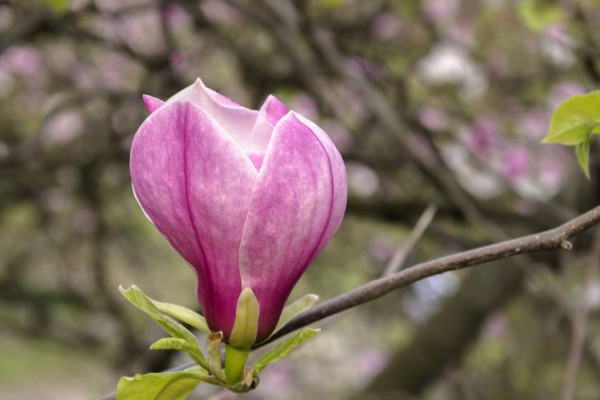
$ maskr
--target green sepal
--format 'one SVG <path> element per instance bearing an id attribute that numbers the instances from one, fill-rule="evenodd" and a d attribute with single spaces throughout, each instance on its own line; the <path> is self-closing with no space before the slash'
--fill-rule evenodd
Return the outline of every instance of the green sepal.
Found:
<path id="1" fill-rule="evenodd" d="M 271 335 L 279 330 L 292 319 L 299 314 L 313 306 L 319 299 L 318 295 L 312 294 L 307 294 L 284 308 L 279 319 L 276 327 Z"/>
<path id="2" fill-rule="evenodd" d="M 204 317 L 203 316 L 188 308 L 178 305 L 169 303 L 159 302 L 155 300 L 150 299 L 157 308 L 164 313 L 176 318 L 185 323 L 205 333 L 210 334 L 211 332 Z"/>
<path id="3" fill-rule="evenodd" d="M 245 287 L 240 294 L 237 303 L 236 312 L 236 316 L 233 328 L 229 338 L 229 344 L 237 348 L 245 349 L 246 348 L 250 348 L 256 341 L 260 308 L 258 301 L 251 288 Z"/>
<path id="4" fill-rule="evenodd" d="M 270 351 L 263 355 L 254 365 L 254 376 L 256 376 L 267 366 L 289 355 L 296 347 L 320 333 L 320 329 L 305 328 L 290 338 L 283 341 Z"/>
<path id="5" fill-rule="evenodd" d="M 207 361 L 201 351 L 199 350 L 196 338 L 191 332 L 182 325 L 170 317 L 162 313 L 154 304 L 151 298 L 147 297 L 137 286 L 133 285 L 127 289 L 119 287 L 120 292 L 135 306 L 139 309 L 144 312 L 157 322 L 163 329 L 174 337 L 185 341 L 189 347 L 185 350 L 195 362 L 207 370 L 209 369 Z"/>
<path id="6" fill-rule="evenodd" d="M 138 374 L 133 377 L 122 377 L 119 381 L 116 391 L 116 400 L 183 400 L 193 391 L 200 382 L 205 382 L 219 385 L 220 383 L 197 367 L 193 367 L 183 371 L 172 372 L 152 373 L 142 375 Z"/>
<path id="7" fill-rule="evenodd" d="M 589 162 L 589 152 L 591 141 L 591 133 L 588 133 L 585 140 L 577 144 L 575 148 L 576 157 L 580 166 L 583 170 L 587 178 L 590 179 Z"/>
<path id="8" fill-rule="evenodd" d="M 550 128 L 546 137 L 541 141 L 544 143 L 557 143 L 565 145 L 576 145 L 586 140 L 589 134 L 595 134 L 599 133 L 600 119 L 600 91 L 594 91 L 587 94 L 574 96 L 569 98 L 558 107 L 553 114 L 550 123 Z"/>

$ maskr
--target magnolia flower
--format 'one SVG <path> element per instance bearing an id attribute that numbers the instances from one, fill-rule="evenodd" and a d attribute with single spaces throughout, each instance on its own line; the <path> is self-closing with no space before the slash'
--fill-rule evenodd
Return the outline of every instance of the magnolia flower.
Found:
<path id="1" fill-rule="evenodd" d="M 149 96 L 143 97 L 150 114 L 135 135 L 131 151 L 130 168 L 135 195 L 146 215 L 196 272 L 198 300 L 211 331 L 222 331 L 225 341 L 229 340 L 236 321 L 236 308 L 243 292 L 258 303 L 259 313 L 255 336 L 246 346 L 266 339 L 275 329 L 286 300 L 299 278 L 340 227 L 346 205 L 347 189 L 345 169 L 340 154 L 325 132 L 314 123 L 290 110 L 274 96 L 269 96 L 259 111 L 247 109 L 207 87 L 200 79 L 165 102 Z"/>

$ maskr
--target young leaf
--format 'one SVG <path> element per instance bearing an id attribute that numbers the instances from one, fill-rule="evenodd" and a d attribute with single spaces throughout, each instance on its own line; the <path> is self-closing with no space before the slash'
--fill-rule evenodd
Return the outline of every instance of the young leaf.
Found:
<path id="1" fill-rule="evenodd" d="M 202 381 L 215 384 L 214 379 L 202 372 L 197 368 L 191 368 L 184 371 L 155 373 L 151 373 L 143 375 L 139 374 L 132 377 L 122 377 L 118 384 L 116 392 L 116 400 L 184 400 L 196 387 Z"/>
<path id="2" fill-rule="evenodd" d="M 279 319 L 276 327 L 273 332 L 274 333 L 283 327 L 288 322 L 297 315 L 311 307 L 318 301 L 319 297 L 314 294 L 307 294 L 284 308 Z"/>
<path id="3" fill-rule="evenodd" d="M 176 338 L 161 338 L 152 344 L 150 347 L 151 350 L 181 350 L 186 351 L 189 346 L 185 340 Z"/>
<path id="4" fill-rule="evenodd" d="M 552 116 L 550 124 L 550 129 L 543 143 L 558 143 L 566 145 L 576 145 L 584 141 L 589 133 L 598 133 L 600 122 L 600 91 L 594 91 L 587 94 L 574 96 L 565 101 L 557 108 Z"/>
<path id="5" fill-rule="evenodd" d="M 587 178 L 590 179 L 589 162 L 589 152 L 591 140 L 591 133 L 589 133 L 583 142 L 577 144 L 575 149 L 577 158 L 579 164 L 583 170 Z"/>
<path id="6" fill-rule="evenodd" d="M 254 365 L 254 376 L 256 376 L 267 366 L 285 357 L 296 348 L 296 347 L 320 333 L 320 329 L 305 328 L 290 338 L 280 343 L 273 349 L 262 356 Z"/>
<path id="7" fill-rule="evenodd" d="M 166 331 L 174 337 L 185 341 L 189 347 L 185 350 L 196 363 L 208 370 L 208 363 L 198 347 L 197 341 L 194 335 L 182 325 L 177 322 L 173 319 L 163 314 L 154 304 L 152 300 L 148 297 L 136 286 L 132 285 L 129 289 L 118 288 L 121 292 L 132 304 L 155 320 Z"/>
<path id="8" fill-rule="evenodd" d="M 174 304 L 161 302 L 155 301 L 157 300 L 150 299 L 157 308 L 164 313 L 176 318 L 201 331 L 210 334 L 211 332 L 208 326 L 204 317 L 194 311 L 182 306 Z"/>

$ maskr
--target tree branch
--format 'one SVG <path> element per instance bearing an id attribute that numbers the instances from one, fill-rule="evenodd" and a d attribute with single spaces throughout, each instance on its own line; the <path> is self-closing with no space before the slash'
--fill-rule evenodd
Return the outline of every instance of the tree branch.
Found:
<path id="1" fill-rule="evenodd" d="M 543 250 L 562 249 L 569 250 L 572 246 L 568 239 L 593 226 L 600 223 L 600 205 L 587 212 L 555 228 L 542 232 L 505 241 L 421 263 L 387 277 L 374 280 L 351 291 L 324 302 L 301 314 L 292 320 L 266 342 L 261 343 L 258 347 L 262 346 L 279 338 L 293 331 L 333 315 L 376 299 L 390 292 L 431 276 L 480 264 L 490 261 Z"/>
<path id="2" fill-rule="evenodd" d="M 259 348 L 291 332 L 326 318 L 358 306 L 383 296 L 388 293 L 434 275 L 485 263 L 490 261 L 539 251 L 559 249 L 570 250 L 572 246 L 568 239 L 600 223 L 600 205 L 591 210 L 553 229 L 485 246 L 424 262 L 386 277 L 371 281 L 353 290 L 326 301 L 308 310 L 293 319 L 279 331 L 272 336 L 268 340 L 257 345 L 253 348 Z M 96 399 L 99 400 L 115 400 L 114 393 Z M 171 370 L 181 370 L 194 365 L 188 363 Z"/>

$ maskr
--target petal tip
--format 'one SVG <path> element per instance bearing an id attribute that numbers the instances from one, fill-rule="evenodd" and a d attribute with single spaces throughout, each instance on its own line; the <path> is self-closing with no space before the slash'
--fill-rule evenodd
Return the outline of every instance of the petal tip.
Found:
<path id="1" fill-rule="evenodd" d="M 163 105 L 164 105 L 164 101 L 161 100 L 152 96 L 143 93 L 142 98 L 144 103 L 149 113 L 151 114 Z"/>

